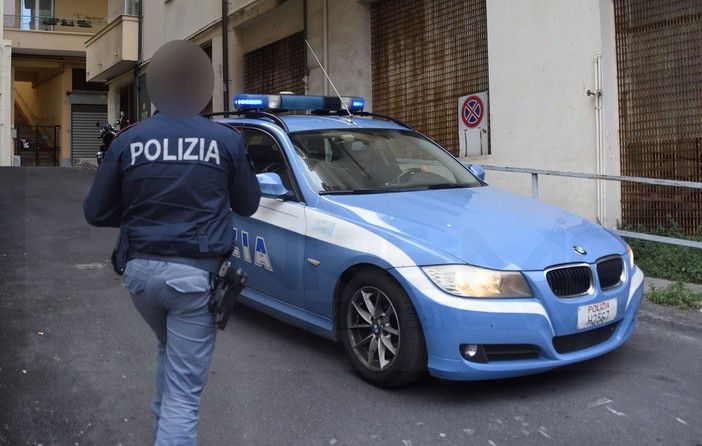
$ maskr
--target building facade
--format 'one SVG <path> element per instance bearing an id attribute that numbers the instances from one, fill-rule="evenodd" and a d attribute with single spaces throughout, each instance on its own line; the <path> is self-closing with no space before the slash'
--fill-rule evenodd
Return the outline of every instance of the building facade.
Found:
<path id="1" fill-rule="evenodd" d="M 71 165 L 75 153 L 95 153 L 97 144 L 95 122 L 105 119 L 107 90 L 104 85 L 87 83 L 85 77 L 85 41 L 106 25 L 107 0 L 3 0 L 3 39 L 7 42 L 10 65 L 8 71 L 9 85 L 2 87 L 3 105 L 9 112 L 9 119 L 5 122 L 10 130 L 10 140 L 4 139 L 0 151 L 2 166 L 19 161 L 23 165 Z"/>
<path id="2" fill-rule="evenodd" d="M 638 0 L 298 0 L 162 1 L 105 0 L 106 25 L 86 39 L 86 81 L 107 85 L 106 116 L 115 118 L 122 111 L 131 123 L 149 117 L 153 111 L 144 83 L 149 60 L 162 43 L 183 38 L 199 44 L 211 58 L 216 77 L 212 100 L 204 112 L 229 111 L 234 92 L 335 94 L 364 96 L 370 110 L 398 117 L 443 145 L 461 159 L 479 164 L 611 175 L 630 175 L 700 181 L 699 149 L 702 138 L 702 72 L 698 61 L 702 55 L 702 4 L 697 0 L 646 1 Z M 654 227 L 672 216 L 689 232 L 701 224 L 700 198 L 683 191 L 663 191 L 610 181 L 540 176 L 539 198 L 611 227 L 621 223 Z M 489 183 L 526 195 L 532 195 L 530 175 L 488 171 Z M 62 158 L 78 159 L 83 152 L 62 149 Z"/>

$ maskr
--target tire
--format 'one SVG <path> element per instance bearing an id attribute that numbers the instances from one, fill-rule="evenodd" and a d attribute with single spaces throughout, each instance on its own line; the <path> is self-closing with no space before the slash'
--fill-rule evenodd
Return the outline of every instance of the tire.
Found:
<path id="1" fill-rule="evenodd" d="M 426 374 L 427 360 L 426 346 L 420 322 L 414 306 L 401 286 L 383 271 L 366 269 L 358 272 L 348 283 L 343 293 L 340 308 L 340 334 L 345 351 L 358 373 L 367 381 L 379 387 L 388 388 L 400 387 L 417 381 Z"/>

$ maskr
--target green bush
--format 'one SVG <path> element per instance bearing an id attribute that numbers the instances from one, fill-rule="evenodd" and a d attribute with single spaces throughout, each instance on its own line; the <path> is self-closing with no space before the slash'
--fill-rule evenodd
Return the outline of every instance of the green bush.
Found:
<path id="1" fill-rule="evenodd" d="M 658 304 L 678 307 L 681 308 L 699 308 L 702 301 L 702 293 L 697 293 L 685 287 L 682 282 L 676 282 L 669 285 L 665 288 L 657 288 L 651 284 L 650 291 L 646 293 L 646 297 L 651 301 Z"/>
<path id="2" fill-rule="evenodd" d="M 631 238 L 625 238 L 634 252 L 636 264 L 640 267 L 647 276 L 690 283 L 702 283 L 702 249 Z M 668 227 L 659 226 L 653 233 L 654 235 L 698 241 L 702 241 L 702 227 L 698 229 L 698 235 L 694 237 L 686 236 L 676 222 L 669 219 Z M 623 229 L 635 232 L 652 233 L 641 227 L 623 227 Z"/>

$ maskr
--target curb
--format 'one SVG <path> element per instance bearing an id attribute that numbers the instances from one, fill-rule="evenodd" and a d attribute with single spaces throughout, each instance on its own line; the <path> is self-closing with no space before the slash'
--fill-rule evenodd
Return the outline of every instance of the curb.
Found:
<path id="1" fill-rule="evenodd" d="M 644 292 L 650 290 L 651 286 L 658 288 L 665 288 L 672 284 L 677 282 L 664 279 L 645 277 L 644 280 Z M 702 284 L 688 283 L 684 283 L 685 288 L 697 293 L 702 293 Z"/>

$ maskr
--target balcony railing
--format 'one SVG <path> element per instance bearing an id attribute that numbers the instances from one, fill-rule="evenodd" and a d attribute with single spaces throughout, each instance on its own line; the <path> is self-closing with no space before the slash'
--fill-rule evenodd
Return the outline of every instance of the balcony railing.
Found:
<path id="1" fill-rule="evenodd" d="M 101 18 L 59 17 L 33 16 L 23 15 L 3 15 L 4 28 L 33 31 L 55 31 L 94 34 L 105 28 L 107 24 L 106 20 Z"/>

